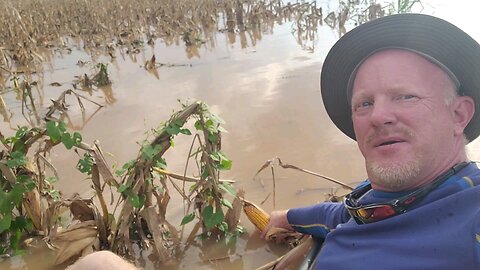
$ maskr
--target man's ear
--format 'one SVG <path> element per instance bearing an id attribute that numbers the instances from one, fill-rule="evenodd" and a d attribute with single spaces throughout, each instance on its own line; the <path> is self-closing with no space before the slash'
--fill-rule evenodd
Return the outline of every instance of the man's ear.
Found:
<path id="1" fill-rule="evenodd" d="M 471 97 L 467 96 L 461 96 L 456 98 L 452 105 L 454 121 L 455 123 L 455 129 L 454 131 L 455 135 L 463 135 L 464 130 L 473 117 L 475 110 L 475 102 Z"/>

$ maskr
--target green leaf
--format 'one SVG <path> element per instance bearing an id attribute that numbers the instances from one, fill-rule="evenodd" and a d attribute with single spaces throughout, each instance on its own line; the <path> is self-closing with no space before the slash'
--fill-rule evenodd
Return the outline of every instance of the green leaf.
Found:
<path id="1" fill-rule="evenodd" d="M 218 169 L 223 170 L 227 170 L 231 169 L 232 163 L 232 161 L 226 157 L 226 156 L 222 151 L 218 151 L 217 154 L 220 160 L 220 165 L 219 163 Z"/>
<path id="2" fill-rule="evenodd" d="M 46 128 L 47 134 L 54 143 L 55 143 L 60 141 L 63 134 L 66 130 L 66 124 L 63 122 L 48 121 L 46 124 Z"/>
<path id="3" fill-rule="evenodd" d="M 5 139 L 1 141 L 6 145 L 12 143 L 14 143 L 19 140 L 15 137 L 7 137 L 9 138 L 5 138 Z"/>
<path id="4" fill-rule="evenodd" d="M 15 205 L 18 205 L 22 202 L 23 196 L 24 193 L 28 191 L 26 187 L 21 183 L 16 183 L 10 192 L 8 192 L 7 199 L 11 204 L 11 208 L 12 210 Z"/>
<path id="5" fill-rule="evenodd" d="M 36 187 L 36 183 L 32 180 L 28 181 L 24 183 L 27 192 L 31 191 Z"/>
<path id="6" fill-rule="evenodd" d="M 210 174 L 208 169 L 207 168 L 203 168 L 200 178 L 202 179 L 206 179 Z"/>
<path id="7" fill-rule="evenodd" d="M 131 186 L 122 184 L 118 187 L 117 191 L 121 193 L 122 193 L 127 190 L 127 189 Z"/>
<path id="8" fill-rule="evenodd" d="M 11 211 L 13 208 L 12 203 L 9 199 L 8 193 L 7 193 L 0 189 L 0 214 L 5 214 L 11 212 Z"/>
<path id="9" fill-rule="evenodd" d="M 61 136 L 61 140 L 64 145 L 67 149 L 71 149 L 74 145 L 74 142 L 70 134 L 68 133 L 63 133 Z"/>
<path id="10" fill-rule="evenodd" d="M 80 159 L 76 166 L 79 171 L 83 173 L 87 173 L 89 176 L 91 173 L 92 167 L 94 163 L 94 159 L 93 158 L 89 153 L 85 153 L 83 159 Z"/>
<path id="11" fill-rule="evenodd" d="M 0 221 L 0 233 L 2 233 L 10 228 L 11 223 L 12 221 L 12 217 L 11 213 L 6 213 Z"/>
<path id="12" fill-rule="evenodd" d="M 226 200 L 227 199 L 222 199 L 222 201 L 221 201 L 223 205 L 230 209 L 234 208 L 233 207 L 233 206 L 230 201 Z"/>
<path id="13" fill-rule="evenodd" d="M 172 123 L 175 125 L 180 127 L 183 126 L 183 122 L 184 123 L 181 119 L 177 119 Z"/>
<path id="14" fill-rule="evenodd" d="M 145 197 L 143 196 L 139 196 L 136 194 L 131 193 L 131 194 L 128 195 L 128 201 L 136 208 L 141 208 L 143 205 L 145 201 Z"/>
<path id="15" fill-rule="evenodd" d="M 232 166 L 232 161 L 228 159 L 222 159 L 218 167 L 219 170 L 230 170 Z"/>
<path id="16" fill-rule="evenodd" d="M 27 228 L 28 224 L 28 223 L 26 218 L 22 216 L 18 216 L 11 222 L 10 229 L 13 230 L 23 230 Z"/>
<path id="17" fill-rule="evenodd" d="M 76 132 L 74 132 L 72 138 L 74 142 L 74 146 L 78 146 L 80 145 L 82 141 L 82 137 L 80 133 Z"/>
<path id="18" fill-rule="evenodd" d="M 121 176 L 127 171 L 131 169 L 134 165 L 135 164 L 135 160 L 130 160 L 130 161 L 124 164 L 121 169 L 115 171 L 115 174 L 120 177 Z"/>
<path id="19" fill-rule="evenodd" d="M 220 231 L 224 232 L 224 233 L 228 231 L 228 224 L 226 222 L 222 221 L 217 227 Z"/>
<path id="20" fill-rule="evenodd" d="M 220 158 L 217 152 L 213 152 L 215 153 L 212 153 L 208 156 L 210 156 L 212 160 L 216 161 L 220 161 Z"/>
<path id="21" fill-rule="evenodd" d="M 211 133 L 216 133 L 218 132 L 217 127 L 217 126 L 213 121 L 209 119 L 209 120 L 206 121 L 205 124 L 206 129 Z"/>
<path id="22" fill-rule="evenodd" d="M 229 194 L 235 197 L 236 195 L 236 191 L 233 185 L 227 182 L 221 182 L 219 185 L 220 188 Z"/>
<path id="23" fill-rule="evenodd" d="M 204 211 L 203 212 L 204 223 L 206 227 L 208 230 L 221 223 L 224 219 L 224 215 L 222 211 L 221 210 L 217 211 L 219 212 L 213 213 L 213 207 L 209 205 L 210 206 L 205 207 Z"/>
<path id="24" fill-rule="evenodd" d="M 176 125 L 170 125 L 166 127 L 166 132 L 171 135 L 178 135 L 176 134 L 180 133 L 180 127 Z"/>
<path id="25" fill-rule="evenodd" d="M 49 184 L 53 184 L 57 182 L 59 180 L 55 177 L 48 177 L 45 179 Z"/>
<path id="26" fill-rule="evenodd" d="M 203 130 L 203 128 L 202 124 L 200 120 L 197 120 L 194 125 L 194 128 L 195 126 L 196 130 L 201 130 L 199 131 Z"/>
<path id="27" fill-rule="evenodd" d="M 195 214 L 194 213 L 190 213 L 192 214 L 189 214 L 185 216 L 184 217 L 182 220 L 180 225 L 184 225 L 190 222 L 195 218 Z"/>
<path id="28" fill-rule="evenodd" d="M 55 202 L 60 201 L 61 199 L 61 195 L 59 191 L 57 190 L 49 190 L 48 193 Z"/>
<path id="29" fill-rule="evenodd" d="M 15 136 L 15 137 L 19 139 L 23 137 L 27 134 L 28 130 L 28 127 L 26 126 L 22 126 L 24 127 L 19 128 L 16 133 Z"/>
<path id="30" fill-rule="evenodd" d="M 21 238 L 22 238 L 23 234 L 21 230 L 14 230 L 10 229 L 15 233 L 11 234 L 10 241 L 10 245 L 12 248 L 15 254 L 17 254 L 17 250 L 18 251 Z M 20 252 L 18 252 L 18 253 L 22 253 Z"/>
<path id="31" fill-rule="evenodd" d="M 151 160 L 155 157 L 154 156 L 158 154 L 162 149 L 161 145 L 158 144 L 153 147 L 149 144 L 148 144 L 144 146 L 141 151 L 142 151 L 142 155 L 145 160 Z"/>
<path id="32" fill-rule="evenodd" d="M 158 159 L 155 164 L 155 167 L 157 167 L 161 169 L 166 169 L 167 167 L 166 161 L 162 158 L 161 157 L 159 158 Z"/>
<path id="33" fill-rule="evenodd" d="M 191 135 L 192 134 L 190 130 L 188 129 L 180 129 L 180 131 L 179 132 L 186 135 Z"/>
<path id="34" fill-rule="evenodd" d="M 209 141 L 213 143 L 217 143 L 218 139 L 218 134 L 216 133 L 209 133 L 208 138 Z"/>
<path id="35" fill-rule="evenodd" d="M 210 219 L 212 217 L 213 213 L 213 206 L 209 205 L 205 207 L 203 211 L 203 218 L 206 219 Z"/>
<path id="36" fill-rule="evenodd" d="M 228 233 L 228 231 L 225 236 L 225 242 L 227 245 L 231 245 L 232 243 L 232 245 L 236 242 L 237 238 L 237 234 L 232 233 Z"/>
<path id="37" fill-rule="evenodd" d="M 10 158 L 11 159 L 7 160 L 7 166 L 10 168 L 12 168 L 25 165 L 27 162 L 26 156 L 22 153 L 18 151 L 15 151 L 10 154 Z"/>

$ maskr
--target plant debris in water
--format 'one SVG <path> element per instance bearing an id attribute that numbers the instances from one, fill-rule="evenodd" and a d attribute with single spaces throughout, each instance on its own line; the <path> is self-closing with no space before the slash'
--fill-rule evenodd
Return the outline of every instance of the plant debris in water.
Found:
<path id="1" fill-rule="evenodd" d="M 0 182 L 2 186 L 0 197 L 0 236 L 2 240 L 0 250 L 1 254 L 19 254 L 24 247 L 23 243 L 29 237 L 43 236 L 49 246 L 59 250 L 54 264 L 61 264 L 80 254 L 87 254 L 96 250 L 108 249 L 122 255 L 132 255 L 134 244 L 143 249 L 152 249 L 161 261 L 166 262 L 182 254 L 181 247 L 189 246 L 181 243 L 180 228 L 191 222 L 195 223 L 187 241 L 192 241 L 195 235 L 231 242 L 245 230 L 238 224 L 241 204 L 237 191 L 230 181 L 220 179 L 220 172 L 231 168 L 232 162 L 221 149 L 222 119 L 211 113 L 206 103 L 194 102 L 189 105 L 185 105 L 156 131 L 154 140 L 144 142 L 137 157 L 115 172 L 111 171 L 98 144 L 89 145 L 84 142 L 80 133 L 68 131 L 64 122 L 53 120 L 47 120 L 43 127 L 20 127 L 12 137 L 0 136 L 4 149 L 0 153 Z M 84 153 L 76 168 L 90 177 L 95 194 L 94 198 L 63 198 L 60 192 L 53 188 L 53 184 L 58 178 L 55 167 L 49 160 L 50 152 L 59 145 Z M 191 157 L 197 165 L 199 177 L 182 176 L 168 171 L 163 155 L 174 143 L 174 137 L 180 134 L 192 137 Z M 170 184 L 183 197 L 186 215 L 179 224 L 173 224 L 166 219 L 171 195 Z M 70 224 L 62 224 L 59 217 L 67 211 L 73 220 Z M 117 193 L 117 200 L 108 204 L 105 198 L 110 193 Z M 189 120 L 194 121 L 195 132 L 183 127 Z M 62 108 L 52 106 L 48 119 Z"/>

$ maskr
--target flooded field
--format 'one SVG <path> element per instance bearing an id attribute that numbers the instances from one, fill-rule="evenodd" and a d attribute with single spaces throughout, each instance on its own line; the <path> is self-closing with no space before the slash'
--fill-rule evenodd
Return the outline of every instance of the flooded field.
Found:
<path id="1" fill-rule="evenodd" d="M 53 116 L 66 122 L 69 133 L 80 132 L 83 142 L 92 145 L 97 141 L 109 166 L 119 167 L 137 157 L 147 133 L 170 119 L 173 112 L 182 109 L 182 104 L 200 100 L 209 105 L 210 111 L 218 115 L 225 121 L 221 149 L 232 162 L 231 170 L 221 171 L 220 178 L 235 180 L 234 187 L 245 191 L 245 198 L 263 206 L 266 211 L 310 205 L 325 200 L 328 194 L 345 192 L 336 185 L 315 176 L 274 166 L 275 184 L 270 169 L 253 176 L 267 160 L 278 157 L 284 162 L 354 185 L 365 178 L 363 160 L 354 142 L 338 131 L 325 113 L 320 94 L 319 79 L 322 62 L 329 49 L 345 31 L 369 19 L 398 11 L 398 3 L 366 1 L 259 1 L 162 1 L 160 8 L 158 1 L 101 1 L 7 0 L 1 11 L 5 31 L 0 48 L 0 132 L 5 137 L 13 136 L 20 126 L 44 127 L 46 117 L 52 108 L 58 108 Z M 133 252 L 137 265 L 150 269 L 192 269 L 255 269 L 283 255 L 289 248 L 261 240 L 254 228 L 242 213 L 240 219 L 247 232 L 239 237 L 234 245 L 225 245 L 223 240 L 198 240 L 188 244 L 181 240 L 180 250 L 168 264 L 157 261 L 158 257 L 135 246 Z M 84 153 L 57 146 L 47 158 L 54 165 L 58 178 L 53 185 L 65 199 L 74 196 L 91 199 L 95 194 L 90 177 L 75 168 Z M 413 11 L 436 15 L 449 20 L 479 40 L 480 34 L 470 1 L 450 3 L 441 0 L 417 3 L 412 7 Z M 32 242 L 25 255 L 0 259 L 0 269 L 63 269 L 65 264 L 54 268 L 55 254 L 41 240 Z M 201 177 L 195 165 L 186 165 L 192 141 L 192 136 L 176 136 L 174 145 L 164 155 L 169 172 Z M 180 194 L 172 192 L 165 218 L 178 228 L 187 211 Z M 469 144 L 470 159 L 480 160 L 480 140 Z M 104 84 L 99 76 L 102 67 L 106 69 L 109 82 Z M 193 226 L 193 222 L 186 225 L 182 239 L 186 239 Z M 45 39 L 32 41 L 33 37 L 42 33 Z M 35 5 L 41 6 L 37 13 L 28 11 Z M 66 90 L 74 90 L 65 95 L 64 103 L 59 98 Z M 194 132 L 193 121 L 189 127 Z M 111 201 L 109 192 L 106 201 Z"/>

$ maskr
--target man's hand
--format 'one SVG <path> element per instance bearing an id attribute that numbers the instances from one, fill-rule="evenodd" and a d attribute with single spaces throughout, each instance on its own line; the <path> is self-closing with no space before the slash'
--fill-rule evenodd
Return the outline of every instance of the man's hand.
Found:
<path id="1" fill-rule="evenodd" d="M 270 221 L 261 233 L 260 237 L 265 238 L 266 236 L 268 231 L 273 227 L 280 228 L 293 231 L 292 227 L 289 223 L 287 218 L 287 214 L 288 210 L 282 210 L 280 211 L 274 211 L 270 213 Z"/>

